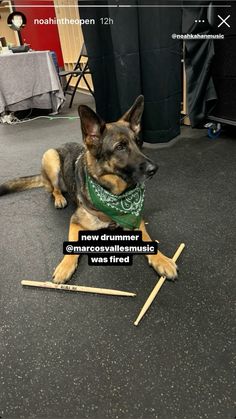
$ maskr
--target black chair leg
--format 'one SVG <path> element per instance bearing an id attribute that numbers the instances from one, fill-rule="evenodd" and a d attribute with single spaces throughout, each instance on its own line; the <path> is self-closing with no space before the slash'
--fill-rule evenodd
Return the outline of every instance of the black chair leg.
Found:
<path id="1" fill-rule="evenodd" d="M 73 103 L 74 98 L 77 88 L 82 77 L 82 75 L 79 76 L 74 88 L 72 96 L 70 101 L 69 108 L 71 108 Z"/>
<path id="2" fill-rule="evenodd" d="M 91 88 L 84 74 L 83 73 L 83 77 L 82 75 L 84 81 L 90 92 L 94 97 L 94 93 Z"/>

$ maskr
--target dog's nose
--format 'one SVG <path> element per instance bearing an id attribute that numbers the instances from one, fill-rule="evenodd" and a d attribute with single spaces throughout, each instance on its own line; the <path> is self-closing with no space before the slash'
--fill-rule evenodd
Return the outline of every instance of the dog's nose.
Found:
<path id="1" fill-rule="evenodd" d="M 146 170 L 146 174 L 147 172 L 148 177 L 152 177 L 156 172 L 158 170 L 158 166 L 156 164 L 152 163 L 149 162 L 147 165 Z"/>

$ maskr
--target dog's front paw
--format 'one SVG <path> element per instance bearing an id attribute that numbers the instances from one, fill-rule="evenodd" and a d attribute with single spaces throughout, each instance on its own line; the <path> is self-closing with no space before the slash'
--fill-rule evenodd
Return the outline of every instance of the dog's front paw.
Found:
<path id="1" fill-rule="evenodd" d="M 55 204 L 54 202 L 55 208 L 59 209 L 64 208 L 67 206 L 67 202 L 64 196 L 63 195 L 59 195 L 55 197 Z"/>
<path id="2" fill-rule="evenodd" d="M 66 283 L 71 277 L 76 269 L 77 265 L 78 257 L 74 255 L 66 255 L 62 260 L 58 266 L 56 268 L 53 274 L 53 279 L 51 280 L 55 283 L 60 284 Z"/>
<path id="3" fill-rule="evenodd" d="M 177 273 L 177 266 L 173 260 L 167 257 L 160 252 L 159 252 L 155 255 L 149 256 L 149 263 L 156 271 L 160 276 L 166 276 L 166 278 L 173 280 L 177 278 L 178 274 Z"/>

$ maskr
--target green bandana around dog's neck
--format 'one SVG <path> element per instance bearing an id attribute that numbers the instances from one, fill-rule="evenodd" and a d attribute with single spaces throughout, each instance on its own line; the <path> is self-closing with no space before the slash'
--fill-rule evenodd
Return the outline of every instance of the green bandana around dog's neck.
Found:
<path id="1" fill-rule="evenodd" d="M 86 172 L 86 186 L 92 203 L 96 209 L 103 212 L 113 220 L 119 225 L 125 228 L 133 229 L 134 228 L 138 228 L 141 222 L 141 214 L 143 209 L 144 201 L 144 197 L 145 191 L 144 184 L 140 185 L 136 185 L 135 187 L 124 192 L 120 195 L 116 195 L 111 193 L 104 188 L 99 184 Z"/>

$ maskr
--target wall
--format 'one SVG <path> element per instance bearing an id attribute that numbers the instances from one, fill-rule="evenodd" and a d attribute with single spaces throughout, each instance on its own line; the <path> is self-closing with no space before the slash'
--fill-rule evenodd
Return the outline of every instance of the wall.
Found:
<path id="1" fill-rule="evenodd" d="M 64 66 L 58 31 L 57 25 L 34 25 L 34 19 L 43 19 L 54 18 L 56 14 L 54 7 L 53 1 L 47 1 L 47 2 L 40 0 L 35 1 L 33 4 L 42 6 L 46 5 L 52 7 L 17 7 L 17 4 L 22 5 L 32 5 L 32 0 L 15 0 L 14 3 L 16 11 L 21 11 L 26 16 L 27 22 L 26 27 L 21 30 L 22 41 L 26 43 L 30 44 L 31 48 L 35 50 L 51 50 L 56 52 L 58 61 L 60 67 Z"/>
<path id="2" fill-rule="evenodd" d="M 9 7 L 6 7 L 6 3 L 3 5 L 0 4 L 0 37 L 5 37 L 7 43 L 9 44 L 13 44 L 13 46 L 19 45 L 19 40 L 18 33 L 10 28 L 9 27 L 7 23 L 7 19 L 9 15 L 12 11 L 11 5 L 9 3 Z"/>
<path id="3" fill-rule="evenodd" d="M 74 67 L 79 57 L 82 46 L 84 42 L 83 34 L 80 25 L 76 24 L 62 24 L 58 23 L 58 28 L 62 51 L 64 62 L 65 70 L 71 71 Z M 54 5 L 59 7 L 55 7 L 56 17 L 61 20 L 61 19 L 76 20 L 80 19 L 77 0 L 54 0 Z M 82 79 L 78 87 L 83 89 L 88 90 L 86 85 Z M 91 76 L 88 74 L 86 78 L 91 88 L 93 88 Z M 74 85 L 77 81 L 77 78 L 72 78 L 70 85 Z M 87 62 L 87 58 L 83 57 L 81 61 L 85 63 Z M 74 5 L 74 7 L 66 7 L 70 5 Z"/>

